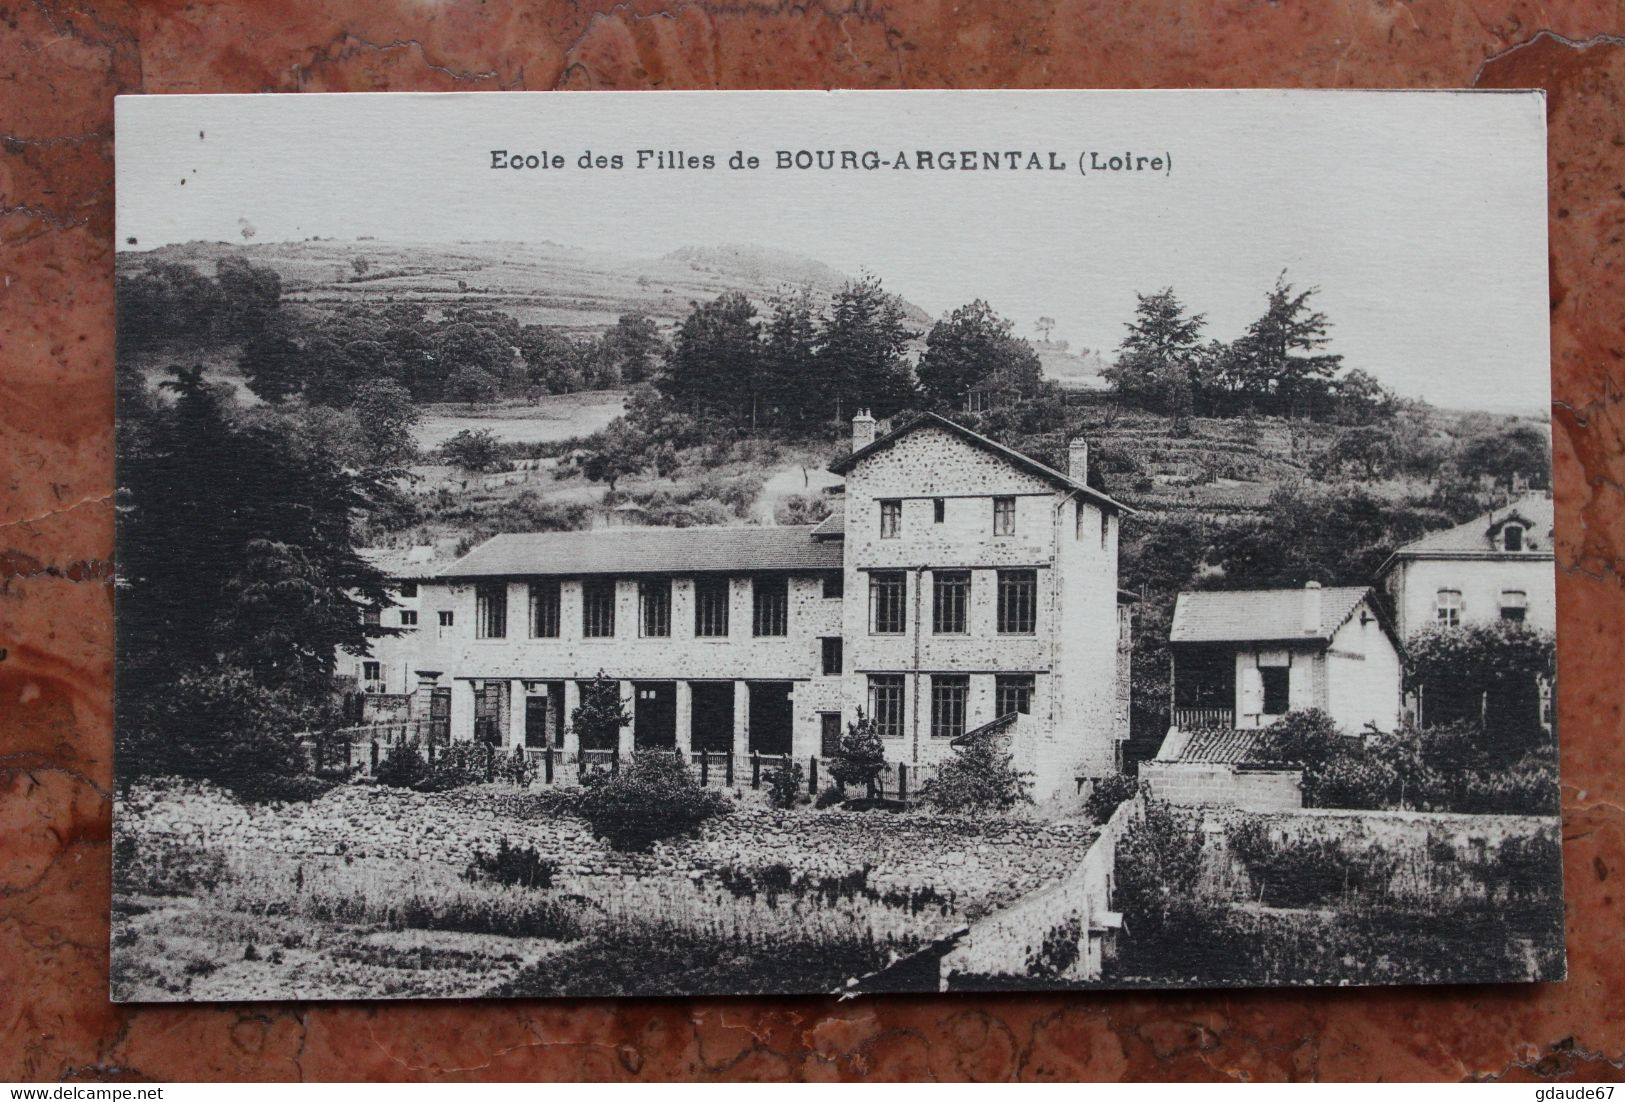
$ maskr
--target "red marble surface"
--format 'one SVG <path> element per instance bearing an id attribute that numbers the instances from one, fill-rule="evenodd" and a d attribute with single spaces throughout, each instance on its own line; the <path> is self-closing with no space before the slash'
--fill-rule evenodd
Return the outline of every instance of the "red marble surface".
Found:
<path id="1" fill-rule="evenodd" d="M 1625 1055 L 1625 971 L 1618 894 L 1625 885 L 1625 757 L 1621 750 L 1625 417 L 1617 387 L 1625 374 L 1625 44 L 1625 14 L 1618 2 L 1213 2 L 1081 0 L 1020 4 L 960 0 L 830 3 L 421 3 L 416 0 L 272 0 L 262 3 L 37 0 L 0 6 L 0 669 L 0 1078 L 29 1080 L 634 1078 L 827 1079 L 1304 1079 L 1619 1078 Z M 871 999 L 843 1004 L 824 999 L 113 1007 L 106 998 L 110 771 L 112 483 L 112 97 L 119 93 L 582 88 L 1210 86 L 1543 87 L 1549 91 L 1551 254 L 1565 830 L 1571 979 L 1539 987 Z"/>

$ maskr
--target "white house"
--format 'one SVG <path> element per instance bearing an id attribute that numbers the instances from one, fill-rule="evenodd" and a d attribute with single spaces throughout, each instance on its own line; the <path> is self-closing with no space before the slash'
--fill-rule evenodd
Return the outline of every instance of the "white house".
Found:
<path id="1" fill-rule="evenodd" d="M 415 714 L 446 713 L 452 739 L 488 738 L 503 746 L 553 747 L 568 756 L 585 750 L 650 748 L 806 757 L 830 754 L 844 726 L 862 709 L 878 723 L 891 761 L 928 767 L 949 755 L 953 739 L 980 725 L 1014 713 L 1011 743 L 1020 766 L 1033 772 L 1038 796 L 1073 791 L 1075 777 L 1111 771 L 1127 734 L 1129 605 L 1117 587 L 1118 526 L 1127 509 L 1088 481 L 1086 444 L 1072 444 L 1069 471 L 1059 472 L 936 415 L 925 414 L 876 440 L 874 419 L 862 412 L 853 422 L 853 452 L 831 469 L 845 478 L 841 509 L 820 525 L 791 527 L 635 528 L 497 535 L 416 586 L 416 631 L 374 643 L 372 661 L 413 669 Z M 617 681 L 634 719 L 613 747 L 581 747 L 567 719 L 580 700 L 580 685 L 601 672 Z"/>
<path id="2" fill-rule="evenodd" d="M 1176 731 L 1209 728 L 1255 729 L 1271 724 L 1287 712 L 1314 708 L 1327 712 L 1345 731 L 1358 732 L 1371 723 L 1381 730 L 1393 730 L 1401 716 L 1401 661 L 1397 643 L 1370 587 L 1325 587 L 1311 581 L 1302 589 L 1182 592 L 1177 597 L 1170 635 L 1172 662 L 1172 726 Z"/>
<path id="3" fill-rule="evenodd" d="M 1487 623 L 1502 619 L 1519 621 L 1544 631 L 1555 631 L 1554 508 L 1549 494 L 1529 494 L 1456 527 L 1433 532 L 1396 550 L 1379 570 L 1379 578 L 1391 600 L 1400 639 L 1407 639 L 1419 629 L 1434 624 L 1449 626 Z"/>

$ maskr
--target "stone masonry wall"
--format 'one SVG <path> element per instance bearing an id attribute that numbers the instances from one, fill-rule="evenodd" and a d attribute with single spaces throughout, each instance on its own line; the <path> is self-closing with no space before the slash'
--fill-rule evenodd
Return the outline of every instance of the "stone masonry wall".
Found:
<path id="1" fill-rule="evenodd" d="M 587 823 L 552 802 L 503 786 L 477 786 L 436 795 L 397 789 L 343 786 L 310 803 L 249 808 L 214 790 L 138 790 L 118 809 L 118 831 L 141 845 L 186 845 L 298 857 L 336 856 L 444 862 L 462 868 L 477 849 L 490 853 L 505 836 L 512 845 L 532 846 L 568 876 L 685 876 L 728 867 L 744 870 L 781 863 L 800 875 L 845 875 L 870 866 L 870 883 L 880 889 L 932 887 L 942 894 L 953 892 L 962 911 L 979 914 L 1067 874 L 1082 859 L 1097 831 L 1081 821 L 956 818 L 910 812 L 898 814 L 802 809 L 788 812 L 744 805 L 704 825 L 697 837 L 658 843 L 649 854 L 619 853 L 595 837 Z"/>

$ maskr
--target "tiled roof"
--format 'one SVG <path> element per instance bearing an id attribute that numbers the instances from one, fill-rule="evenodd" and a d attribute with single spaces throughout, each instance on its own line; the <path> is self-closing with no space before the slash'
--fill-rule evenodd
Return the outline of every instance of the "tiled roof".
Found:
<path id="1" fill-rule="evenodd" d="M 1369 587 L 1325 587 L 1318 590 L 1319 614 L 1306 631 L 1305 609 L 1317 591 L 1305 588 L 1283 589 L 1181 592 L 1177 597 L 1169 641 L 1179 643 L 1311 640 L 1328 641 L 1371 591 Z"/>
<path id="2" fill-rule="evenodd" d="M 1397 549 L 1389 561 L 1402 557 L 1553 557 L 1554 511 L 1552 498 L 1543 493 L 1527 495 L 1509 504 L 1454 527 L 1433 532 Z M 1525 538 L 1525 551 L 1509 552 L 1498 547 L 1493 538 L 1508 520 L 1518 519 L 1530 526 Z"/>
<path id="3" fill-rule="evenodd" d="M 1019 468 L 1044 479 L 1062 488 L 1080 493 L 1097 503 L 1132 516 L 1137 512 L 1104 493 L 1023 454 L 937 414 L 927 412 L 918 415 L 896 429 L 831 465 L 830 469 L 833 473 L 845 475 L 864 458 L 890 447 L 900 438 L 921 428 L 934 427 L 945 429 L 973 445 L 998 455 Z"/>
<path id="4" fill-rule="evenodd" d="M 812 536 L 816 539 L 824 539 L 843 538 L 845 533 L 845 501 L 835 502 L 832 513 L 813 529 Z"/>
<path id="5" fill-rule="evenodd" d="M 1263 764 L 1267 760 L 1264 752 L 1266 730 L 1206 729 L 1187 732 L 1174 730 L 1165 738 L 1155 760 L 1216 764 Z"/>
<path id="6" fill-rule="evenodd" d="M 444 577 L 624 575 L 723 572 L 839 570 L 843 564 L 842 542 L 811 539 L 813 526 L 758 527 L 754 526 L 677 528 L 621 528 L 579 532 L 552 532 L 497 535 L 439 573 Z"/>

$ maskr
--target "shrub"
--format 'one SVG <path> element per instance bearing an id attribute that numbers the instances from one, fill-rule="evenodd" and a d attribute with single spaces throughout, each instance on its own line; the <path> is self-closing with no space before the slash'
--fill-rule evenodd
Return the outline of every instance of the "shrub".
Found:
<path id="1" fill-rule="evenodd" d="M 769 799 L 773 806 L 783 809 L 791 809 L 799 803 L 806 783 L 805 771 L 799 763 L 793 762 L 774 771 L 770 777 L 769 788 Z"/>
<path id="2" fill-rule="evenodd" d="M 1030 953 L 1026 962 L 1026 972 L 1028 976 L 1042 979 L 1061 979 L 1079 958 L 1084 934 L 1080 916 L 1075 913 L 1047 930 L 1039 947 Z"/>
<path id="3" fill-rule="evenodd" d="M 840 738 L 837 753 L 829 766 L 829 774 L 839 786 L 870 786 L 886 766 L 884 745 L 872 719 L 859 709 L 855 720 L 850 722 Z"/>
<path id="4" fill-rule="evenodd" d="M 1134 797 L 1138 790 L 1139 784 L 1138 779 L 1127 774 L 1113 773 L 1094 779 L 1088 796 L 1085 801 L 1085 812 L 1097 823 L 1105 823 L 1123 802 Z"/>
<path id="5" fill-rule="evenodd" d="M 1396 786 L 1396 771 L 1386 763 L 1356 752 L 1343 752 L 1319 764 L 1306 766 L 1304 773 L 1304 795 L 1306 806 L 1373 810 L 1388 806 Z"/>
<path id="6" fill-rule="evenodd" d="M 1260 754 L 1265 760 L 1309 766 L 1325 762 L 1347 747 L 1350 743 L 1326 712 L 1316 709 L 1289 712 L 1267 728 L 1261 743 Z"/>
<path id="7" fill-rule="evenodd" d="M 598 834 L 619 850 L 647 850 L 655 841 L 691 833 L 703 822 L 726 811 L 726 801 L 720 794 L 697 786 L 681 756 L 655 753 L 635 753 L 629 763 L 617 773 L 590 775 L 578 803 L 580 813 Z"/>
<path id="8" fill-rule="evenodd" d="M 494 756 L 494 747 L 482 742 L 454 741 L 445 747 L 429 765 L 426 774 L 412 786 L 420 791 L 439 792 L 486 782 L 491 773 Z"/>
<path id="9" fill-rule="evenodd" d="M 1406 644 L 1405 671 L 1407 684 L 1422 689 L 1428 724 L 1464 721 L 1480 728 L 1479 743 L 1496 764 L 1506 764 L 1537 748 L 1548 739 L 1539 722 L 1539 680 L 1555 673 L 1555 647 L 1552 634 L 1500 619 L 1492 623 L 1449 628 L 1431 626 L 1412 635 Z"/>
<path id="10" fill-rule="evenodd" d="M 832 784 L 819 793 L 814 805 L 817 809 L 821 810 L 844 802 L 847 795 L 841 786 Z"/>
<path id="11" fill-rule="evenodd" d="M 936 777 L 927 784 L 923 796 L 928 802 L 945 811 L 972 812 L 1007 811 L 1020 803 L 1032 803 L 1030 774 L 1019 771 L 998 732 L 984 732 L 961 740 L 953 756 L 941 765 Z"/>
<path id="12" fill-rule="evenodd" d="M 502 782 L 520 787 L 529 787 L 536 777 L 537 767 L 523 748 L 515 746 L 507 756 L 498 759 L 495 772 L 496 779 Z"/>
<path id="13" fill-rule="evenodd" d="M 394 746 L 379 764 L 374 777 L 379 783 L 395 787 L 413 787 L 425 779 L 429 771 L 429 766 L 415 741 Z"/>
<path id="14" fill-rule="evenodd" d="M 1393 860 L 1374 852 L 1356 855 L 1346 852 L 1341 839 L 1320 837 L 1273 837 L 1265 821 L 1247 818 L 1231 826 L 1227 836 L 1228 845 L 1245 867 L 1256 888 L 1256 899 L 1274 906 L 1296 908 L 1322 905 L 1351 892 L 1374 892 L 1384 890 L 1393 871 Z"/>
<path id="15" fill-rule="evenodd" d="M 608 678 L 601 669 L 592 681 L 581 686 L 580 704 L 571 712 L 570 726 L 576 732 L 582 749 L 610 749 L 617 745 L 620 730 L 632 722 L 621 697 L 619 682 Z"/>
<path id="16" fill-rule="evenodd" d="M 1212 931 L 1219 908 L 1195 897 L 1204 843 L 1199 820 L 1189 813 L 1175 810 L 1163 802 L 1147 801 L 1144 817 L 1130 824 L 1116 850 L 1116 901 L 1124 917 L 1124 936 L 1119 947 L 1121 967 L 1126 973 L 1193 977 L 1212 972 Z"/>
<path id="17" fill-rule="evenodd" d="M 513 846 L 503 836 L 495 853 L 488 855 L 476 849 L 465 875 L 470 882 L 485 880 L 506 885 L 538 889 L 551 888 L 558 871 L 558 864 L 541 856 L 534 847 L 526 846 L 522 848 Z"/>

